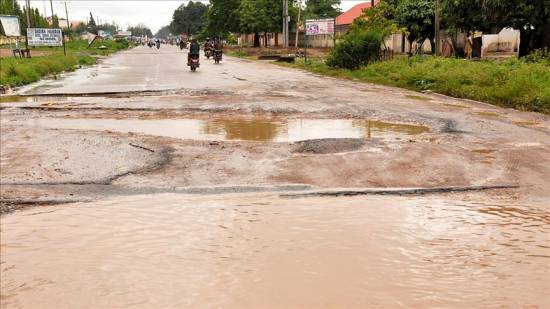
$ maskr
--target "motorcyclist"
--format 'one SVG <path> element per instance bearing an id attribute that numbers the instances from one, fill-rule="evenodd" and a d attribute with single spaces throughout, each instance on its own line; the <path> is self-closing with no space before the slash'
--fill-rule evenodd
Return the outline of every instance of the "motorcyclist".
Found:
<path id="1" fill-rule="evenodd" d="M 221 55 L 223 52 L 223 43 L 219 38 L 215 40 L 213 46 L 213 50 L 214 54 L 219 54 L 221 57 Z"/>
<path id="2" fill-rule="evenodd" d="M 188 64 L 192 63 L 191 62 L 191 57 L 194 56 L 198 57 L 200 54 L 200 46 L 196 38 L 193 38 L 191 41 L 189 48 L 188 59 Z"/>
<path id="3" fill-rule="evenodd" d="M 207 51 L 211 51 L 212 47 L 212 42 L 211 44 L 210 38 L 206 38 L 206 42 L 204 44 L 204 51 L 206 55 Z"/>

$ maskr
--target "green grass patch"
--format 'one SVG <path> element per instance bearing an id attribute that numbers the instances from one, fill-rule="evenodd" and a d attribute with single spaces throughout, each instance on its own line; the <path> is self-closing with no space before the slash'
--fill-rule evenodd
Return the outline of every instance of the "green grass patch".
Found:
<path id="1" fill-rule="evenodd" d="M 91 65 L 96 63 L 96 59 L 93 55 L 108 55 L 114 52 L 128 48 L 129 46 L 127 41 L 118 41 L 108 40 L 95 42 L 89 49 L 87 41 L 81 40 L 67 42 L 67 55 L 65 56 L 63 52 L 63 47 L 42 47 L 31 50 L 31 56 L 33 50 L 51 51 L 50 55 L 30 58 L 18 58 L 8 57 L 0 59 L 0 85 L 18 86 L 38 81 L 43 77 L 48 75 L 61 73 L 67 71 L 72 71 L 82 66 Z M 103 46 L 107 48 L 98 49 L 100 46 Z"/>
<path id="2" fill-rule="evenodd" d="M 371 82 L 421 91 L 427 90 L 459 98 L 466 98 L 485 102 L 505 107 L 528 111 L 533 111 L 550 114 L 550 65 L 546 62 L 526 62 L 518 59 L 475 61 L 460 59 L 425 56 L 415 57 L 397 57 L 391 60 L 376 62 L 355 70 L 335 69 L 327 66 L 323 61 L 315 60 L 305 64 L 303 59 L 298 59 L 294 64 L 282 63 L 277 64 L 284 66 L 304 69 L 315 73 L 360 81 Z"/>
<path id="3" fill-rule="evenodd" d="M 234 49 L 236 50 L 228 50 L 223 52 L 225 53 L 229 56 L 245 59 L 251 60 L 255 60 L 259 59 L 255 56 L 250 55 L 246 52 L 242 50 Z"/>

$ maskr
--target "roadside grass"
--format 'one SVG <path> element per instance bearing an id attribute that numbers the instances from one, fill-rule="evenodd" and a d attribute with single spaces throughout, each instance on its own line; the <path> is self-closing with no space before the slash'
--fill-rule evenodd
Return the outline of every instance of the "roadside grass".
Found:
<path id="1" fill-rule="evenodd" d="M 391 60 L 376 62 L 355 70 L 338 69 L 327 66 L 323 61 L 318 59 L 309 61 L 307 66 L 302 58 L 293 63 L 276 63 L 282 66 L 302 69 L 324 75 L 400 87 L 420 91 L 431 91 L 459 98 L 466 98 L 485 102 L 504 107 L 527 111 L 532 111 L 550 114 L 550 65 L 545 61 L 528 63 L 518 59 L 473 61 L 461 59 L 426 56 L 398 57 Z"/>
<path id="2" fill-rule="evenodd" d="M 235 50 L 227 50 L 225 53 L 229 56 L 245 59 L 253 60 L 257 60 L 258 58 L 255 56 L 250 55 L 246 52 L 238 49 L 233 49 Z"/>
<path id="3" fill-rule="evenodd" d="M 81 66 L 92 65 L 96 63 L 98 58 L 93 56 L 104 56 L 129 47 L 128 42 L 124 41 L 112 41 L 108 40 L 95 42 L 90 48 L 87 47 L 88 43 L 84 40 L 67 41 L 67 56 L 64 56 L 63 47 L 41 47 L 32 49 L 31 51 L 38 50 L 51 51 L 50 55 L 30 58 L 18 58 L 8 57 L 0 59 L 0 85 L 13 87 L 35 82 L 46 76 L 67 71 L 73 71 Z M 105 49 L 97 49 L 101 46 L 105 46 Z"/>

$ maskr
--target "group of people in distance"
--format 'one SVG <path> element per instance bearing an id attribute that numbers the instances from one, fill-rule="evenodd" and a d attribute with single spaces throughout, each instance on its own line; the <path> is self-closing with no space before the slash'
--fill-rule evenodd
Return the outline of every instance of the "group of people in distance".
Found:
<path id="1" fill-rule="evenodd" d="M 207 38 L 205 43 L 203 47 L 206 55 L 207 52 L 213 52 L 214 54 L 218 53 L 221 55 L 223 47 L 223 42 L 219 39 L 210 40 L 210 38 Z M 192 57 L 196 57 L 200 56 L 200 44 L 199 44 L 197 39 L 192 37 L 191 42 L 189 47 L 188 58 L 188 63 Z"/>

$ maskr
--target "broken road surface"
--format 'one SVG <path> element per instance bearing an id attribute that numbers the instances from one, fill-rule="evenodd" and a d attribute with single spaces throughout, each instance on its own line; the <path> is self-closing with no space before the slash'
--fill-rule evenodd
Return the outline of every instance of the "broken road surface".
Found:
<path id="1" fill-rule="evenodd" d="M 186 53 L 165 44 L 158 50 L 140 46 L 105 59 L 98 65 L 21 88 L 15 96 L 2 98 L 0 151 L 2 220 L 2 307 L 106 306 L 127 307 L 224 306 L 393 307 L 456 306 L 548 306 L 550 251 L 549 209 L 550 149 L 550 118 L 545 115 L 500 108 L 482 103 L 364 83 L 330 78 L 259 62 L 225 57 L 219 66 L 201 56 L 201 68 L 191 73 L 186 64 Z"/>

